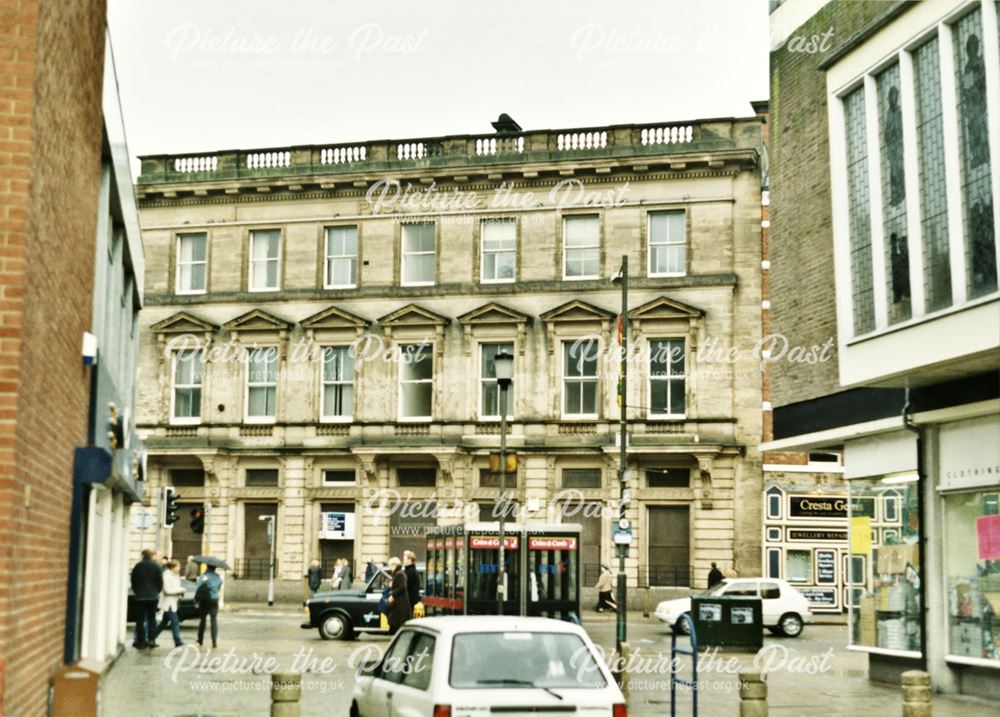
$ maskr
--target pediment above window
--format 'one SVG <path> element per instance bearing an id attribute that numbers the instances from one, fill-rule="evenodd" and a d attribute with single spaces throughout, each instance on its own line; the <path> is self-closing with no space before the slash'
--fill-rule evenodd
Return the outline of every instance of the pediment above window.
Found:
<path id="1" fill-rule="evenodd" d="M 369 326 L 371 322 L 347 311 L 332 306 L 304 319 L 300 323 L 309 336 L 318 331 L 349 331 L 360 334 Z"/>
<path id="2" fill-rule="evenodd" d="M 256 332 L 269 332 L 285 335 L 291 327 L 290 323 L 261 309 L 255 309 L 227 322 L 224 326 L 235 338 L 239 333 Z"/>
<path id="3" fill-rule="evenodd" d="M 450 323 L 450 319 L 415 304 L 408 304 L 378 319 L 378 324 L 382 326 L 387 336 L 400 329 L 434 329 L 435 333 L 443 333 L 444 328 Z"/>
<path id="4" fill-rule="evenodd" d="M 490 302 L 458 317 L 458 322 L 465 326 L 484 325 L 515 325 L 529 323 L 533 321 L 531 317 L 518 311 L 494 302 Z"/>
<path id="5" fill-rule="evenodd" d="M 704 312 L 698 308 L 662 296 L 629 311 L 629 319 L 637 329 L 640 322 L 655 322 L 682 321 L 689 324 L 696 322 L 704 316 Z"/>
<path id="6" fill-rule="evenodd" d="M 573 300 L 548 311 L 540 315 L 543 321 L 550 324 L 581 322 L 604 323 L 615 317 L 615 313 L 609 311 L 580 300 Z"/>
<path id="7" fill-rule="evenodd" d="M 217 325 L 202 319 L 187 312 L 182 311 L 158 322 L 150 327 L 152 332 L 157 335 L 172 334 L 212 334 L 219 328 Z"/>

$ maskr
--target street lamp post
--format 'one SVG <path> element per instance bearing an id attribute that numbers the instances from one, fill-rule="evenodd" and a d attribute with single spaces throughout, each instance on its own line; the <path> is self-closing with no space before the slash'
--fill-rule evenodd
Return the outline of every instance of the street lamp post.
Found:
<path id="1" fill-rule="evenodd" d="M 505 535 L 506 501 L 505 503 L 506 476 L 507 392 L 512 384 L 513 370 L 513 356 L 505 351 L 500 351 L 494 358 L 494 368 L 499 391 L 499 407 L 501 423 L 500 438 L 500 494 L 501 512 L 499 518 L 498 575 L 498 615 L 502 615 L 504 611 L 504 603 L 507 596 L 506 573 L 504 561 L 505 555 L 504 543 Z"/>
<path id="2" fill-rule="evenodd" d="M 267 530 L 269 542 L 269 571 L 268 594 L 268 607 L 273 606 L 274 602 L 274 572 L 275 550 L 275 515 L 261 515 L 258 520 L 267 521 Z"/>
<path id="3" fill-rule="evenodd" d="M 620 374 L 619 400 L 620 414 L 619 477 L 619 527 L 624 533 L 629 527 L 626 515 L 627 475 L 627 407 L 628 329 L 628 257 L 623 255 L 619 272 L 613 277 L 612 283 L 621 285 L 621 312 L 619 330 Z M 626 627 L 627 598 L 626 565 L 629 544 L 625 542 L 619 544 L 615 543 L 618 554 L 617 598 L 618 608 L 616 612 L 617 642 L 619 648 L 627 640 Z"/>

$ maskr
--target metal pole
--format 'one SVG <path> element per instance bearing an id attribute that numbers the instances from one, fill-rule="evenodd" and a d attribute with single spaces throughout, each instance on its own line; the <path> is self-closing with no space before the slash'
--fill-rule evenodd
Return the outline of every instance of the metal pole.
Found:
<path id="1" fill-rule="evenodd" d="M 269 562 L 268 606 L 271 607 L 274 603 L 274 571 L 275 549 L 275 516 L 270 516 L 268 521 L 270 545 Z"/>
<path id="2" fill-rule="evenodd" d="M 619 521 L 626 519 L 626 506 L 625 502 L 627 461 L 627 392 L 628 300 L 628 257 L 623 255 L 621 266 L 621 333 L 620 358 L 620 435 L 619 458 Z M 626 556 L 628 552 L 628 545 L 617 546 L 619 553 L 619 561 L 617 583 L 618 608 L 616 614 L 618 648 L 627 640 L 626 622 L 627 600 L 626 567 Z"/>
<path id="3" fill-rule="evenodd" d="M 506 482 L 506 436 L 507 430 L 506 407 L 506 396 L 507 386 L 505 382 L 500 384 L 500 410 L 501 420 L 500 443 L 500 501 L 501 511 L 499 522 L 498 583 L 497 587 L 498 599 L 498 615 L 504 615 L 504 602 L 506 598 L 506 574 L 504 564 L 505 551 L 504 546 L 506 506 L 505 498 Z"/>

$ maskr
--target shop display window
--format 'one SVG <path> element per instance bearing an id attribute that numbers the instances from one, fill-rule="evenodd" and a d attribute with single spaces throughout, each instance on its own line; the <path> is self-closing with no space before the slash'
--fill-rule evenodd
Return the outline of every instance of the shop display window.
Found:
<path id="1" fill-rule="evenodd" d="M 994 660 L 1000 667 L 1000 488 L 991 490 L 948 495 L 944 497 L 944 569 L 948 603 L 949 655 Z"/>
<path id="2" fill-rule="evenodd" d="M 901 652 L 918 652 L 921 645 L 921 613 L 919 535 L 919 481 L 915 472 L 874 478 L 849 481 L 850 507 L 850 543 L 852 582 L 859 587 L 853 592 L 850 610 L 852 645 Z M 889 517 L 876 509 L 880 503 L 884 506 L 892 502 Z M 887 520 L 893 524 L 892 530 L 880 530 Z"/>

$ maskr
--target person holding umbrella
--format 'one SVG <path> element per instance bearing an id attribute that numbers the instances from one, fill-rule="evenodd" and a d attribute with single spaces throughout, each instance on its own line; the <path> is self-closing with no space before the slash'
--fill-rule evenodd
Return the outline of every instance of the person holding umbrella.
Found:
<path id="1" fill-rule="evenodd" d="M 203 646 L 207 618 L 210 618 L 211 630 L 212 648 L 217 649 L 218 627 L 217 619 L 220 593 L 223 582 L 222 577 L 218 574 L 217 569 L 229 569 L 228 565 L 222 560 L 209 556 L 198 556 L 194 561 L 206 564 L 206 571 L 198 577 L 195 595 L 199 616 L 198 638 L 197 642 L 199 646 Z"/>

